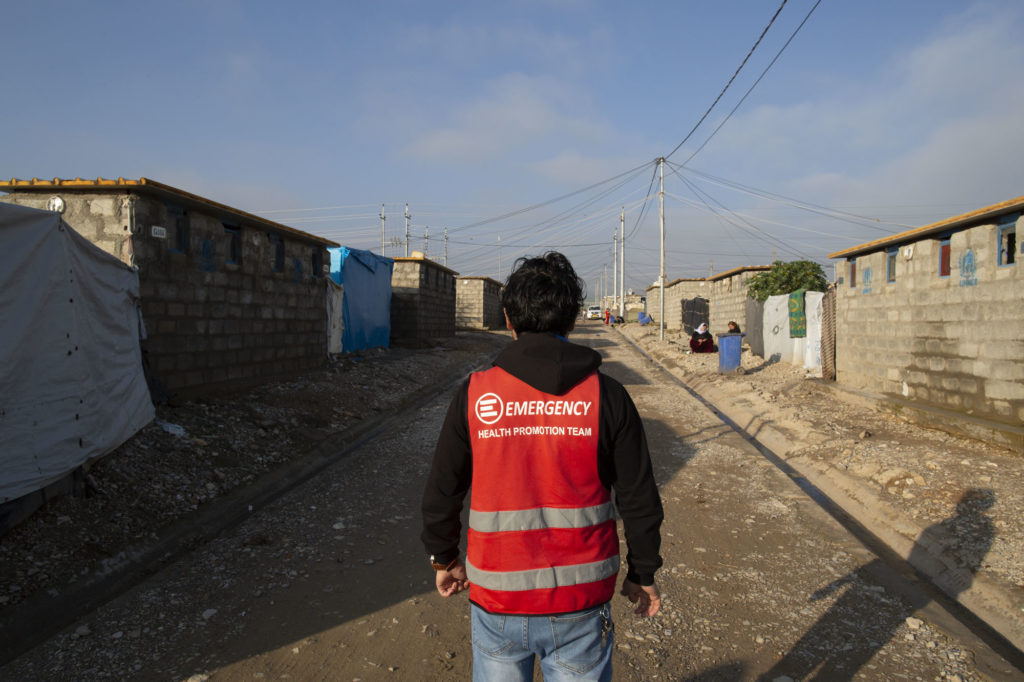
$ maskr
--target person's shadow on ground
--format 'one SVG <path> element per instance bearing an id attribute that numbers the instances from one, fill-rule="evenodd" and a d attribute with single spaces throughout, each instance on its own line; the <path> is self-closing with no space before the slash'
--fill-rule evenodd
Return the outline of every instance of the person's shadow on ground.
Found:
<path id="1" fill-rule="evenodd" d="M 841 590 L 846 590 L 835 603 L 786 653 L 781 660 L 759 678 L 767 682 L 786 677 L 796 680 L 850 680 L 892 637 L 899 626 L 911 615 L 929 602 L 929 598 L 918 591 L 921 596 L 910 600 L 889 596 L 872 576 L 886 568 L 881 559 L 875 559 L 812 593 L 810 602 L 826 598 Z M 985 489 L 968 489 L 956 506 L 955 515 L 923 530 L 908 560 L 913 567 L 935 566 L 937 559 L 926 547 L 941 543 L 944 555 L 953 559 L 955 567 L 946 562 L 945 591 L 953 598 L 969 587 L 992 543 L 994 532 L 990 519 L 983 513 L 995 503 L 994 491 Z M 970 543 L 959 544 L 952 541 L 956 536 L 972 538 Z"/>

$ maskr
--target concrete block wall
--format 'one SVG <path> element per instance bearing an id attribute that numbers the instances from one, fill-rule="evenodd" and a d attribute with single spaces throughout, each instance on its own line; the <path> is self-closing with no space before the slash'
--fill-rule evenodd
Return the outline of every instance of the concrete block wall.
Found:
<path id="1" fill-rule="evenodd" d="M 501 283 L 487 277 L 458 277 L 456 287 L 456 302 L 455 323 L 457 329 L 505 329 L 504 315 L 500 302 Z"/>
<path id="2" fill-rule="evenodd" d="M 625 321 L 637 322 L 639 313 L 645 310 L 646 306 L 643 295 L 632 293 L 634 294 L 627 294 L 624 298 L 622 307 Z M 602 312 L 606 307 L 615 315 L 619 314 L 620 308 L 618 301 L 614 296 L 603 297 L 599 304 L 602 306 Z"/>
<path id="3" fill-rule="evenodd" d="M 746 300 L 748 292 L 748 283 L 751 278 L 763 269 L 747 270 L 709 281 L 710 297 L 709 331 L 713 334 L 726 333 L 729 321 L 736 321 L 744 331 L 746 310 Z"/>
<path id="4" fill-rule="evenodd" d="M 67 194 L 55 189 L 52 193 L 12 193 L 0 196 L 0 201 L 48 211 L 48 201 L 51 196 L 58 194 L 65 200 L 65 208 L 62 217 L 72 228 L 98 247 L 120 259 L 124 263 L 131 265 L 131 207 L 133 199 L 126 193 L 109 193 Z"/>
<path id="5" fill-rule="evenodd" d="M 313 251 L 320 251 L 320 263 L 329 263 L 325 245 L 281 233 L 284 249 L 283 268 L 273 271 L 273 249 L 265 228 L 238 221 L 239 253 L 238 263 L 228 263 L 228 238 L 222 218 L 195 208 L 186 208 L 188 240 L 184 251 L 175 250 L 173 217 L 169 204 L 156 197 L 123 193 L 60 193 L 66 204 L 64 219 L 77 231 L 104 250 L 139 269 L 142 312 L 148 337 L 143 346 L 154 375 L 172 392 L 198 394 L 221 388 L 249 385 L 274 377 L 320 367 L 326 356 L 326 307 L 322 272 L 313 273 Z M 9 194 L 3 200 L 44 208 L 49 194 Z"/>
<path id="6" fill-rule="evenodd" d="M 394 343 L 418 344 L 455 335 L 456 283 L 457 273 L 423 257 L 396 258 L 392 274 L 391 335 Z"/>
<path id="7" fill-rule="evenodd" d="M 634 318 L 638 312 L 645 310 L 645 297 L 638 294 L 633 294 L 627 293 L 624 298 L 623 304 L 624 310 L 628 313 L 633 313 Z"/>
<path id="8" fill-rule="evenodd" d="M 670 329 L 680 329 L 682 325 L 682 300 L 700 297 L 709 298 L 709 289 L 706 282 L 702 277 L 698 279 L 677 279 L 665 285 L 665 328 Z M 647 311 L 655 321 L 659 321 L 661 289 L 656 285 L 646 289 Z"/>
<path id="9" fill-rule="evenodd" d="M 896 253 L 895 281 L 887 282 L 887 253 L 883 250 L 856 257 L 856 278 L 851 284 L 849 261 L 839 265 L 841 278 L 837 288 L 836 366 L 839 383 L 1017 427 L 1024 421 L 1024 263 L 998 266 L 996 225 L 992 224 L 963 229 L 950 235 L 950 276 L 939 277 L 939 239 L 925 238 L 904 246 Z M 1024 218 L 1017 223 L 1018 239 L 1024 228 Z"/>

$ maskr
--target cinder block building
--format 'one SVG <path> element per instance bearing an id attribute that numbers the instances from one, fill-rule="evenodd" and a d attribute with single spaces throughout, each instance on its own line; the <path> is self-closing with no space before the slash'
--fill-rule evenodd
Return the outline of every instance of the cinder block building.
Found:
<path id="1" fill-rule="evenodd" d="M 467 277 L 461 276 L 457 278 L 456 295 L 455 323 L 457 329 L 505 329 L 505 321 L 500 299 L 502 283 L 488 277 Z"/>
<path id="2" fill-rule="evenodd" d="M 665 284 L 665 318 L 664 323 L 666 329 L 682 329 L 683 311 L 683 301 L 699 297 L 708 298 L 708 289 L 705 278 L 679 278 Z M 661 307 L 661 287 L 656 284 L 646 289 L 646 309 L 653 319 L 658 323 Z"/>
<path id="3" fill-rule="evenodd" d="M 392 277 L 391 318 L 391 337 L 393 344 L 418 345 L 455 335 L 456 284 L 457 272 L 428 259 L 420 252 L 413 252 L 412 256 L 395 258 Z"/>
<path id="4" fill-rule="evenodd" d="M 757 273 L 770 270 L 770 266 L 742 266 L 707 277 L 710 306 L 709 330 L 714 334 L 726 333 L 728 321 L 735 321 L 746 330 L 746 301 L 748 297 L 748 281 Z"/>
<path id="5" fill-rule="evenodd" d="M 155 376 L 173 393 L 200 393 L 221 387 L 253 384 L 273 377 L 319 367 L 327 353 L 327 341 L 324 266 L 329 263 L 327 248 L 338 244 L 150 179 L 76 180 L 15 180 L 0 183 L 4 202 L 59 211 L 67 223 L 97 246 L 138 269 L 142 311 L 148 338 L 143 342 L 144 354 Z"/>
<path id="6" fill-rule="evenodd" d="M 1024 268 L 1024 247 L 1018 237 L 1023 226 L 1024 196 L 831 254 L 830 258 L 843 259 L 837 290 L 836 333 L 836 382 L 881 396 L 918 419 L 997 441 L 1020 451 L 1024 450 Z"/>

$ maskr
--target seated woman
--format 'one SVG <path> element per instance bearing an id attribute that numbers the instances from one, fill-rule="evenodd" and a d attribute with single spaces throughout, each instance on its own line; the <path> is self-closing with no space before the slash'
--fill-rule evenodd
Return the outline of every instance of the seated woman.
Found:
<path id="1" fill-rule="evenodd" d="M 693 333 L 689 342 L 690 347 L 692 352 L 697 353 L 711 353 L 716 351 L 711 335 L 708 331 L 708 325 L 702 322 Z"/>

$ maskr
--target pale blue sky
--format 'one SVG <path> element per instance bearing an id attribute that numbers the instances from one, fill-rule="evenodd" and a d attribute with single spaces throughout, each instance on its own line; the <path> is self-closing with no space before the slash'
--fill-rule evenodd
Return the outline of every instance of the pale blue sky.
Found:
<path id="1" fill-rule="evenodd" d="M 640 290 L 658 277 L 657 204 L 636 223 L 654 169 L 650 168 L 537 210 L 472 227 L 476 223 L 567 194 L 645 164 L 675 148 L 714 100 L 780 4 L 772 1 L 612 2 L 515 0 L 504 2 L 196 2 L 10 2 L 3 12 L 4 103 L 0 108 L 0 178 L 145 176 L 358 248 L 380 249 L 380 208 L 384 202 L 389 239 L 403 234 L 402 207 L 410 205 L 414 249 L 422 250 L 441 261 L 441 230 L 451 228 L 447 264 L 463 274 L 504 277 L 514 257 L 556 247 L 569 254 L 594 291 L 605 263 L 611 276 L 611 240 L 621 205 L 627 209 L 627 286 Z M 687 168 L 666 174 L 668 277 L 696 277 L 738 266 L 809 257 L 825 264 L 832 251 L 1024 194 L 1020 156 L 1024 143 L 1024 5 L 1017 1 L 824 0 L 754 91 L 702 150 L 689 160 L 757 78 L 814 5 L 814 0 L 789 0 L 763 42 L 707 121 L 670 160 Z M 731 182 L 873 219 L 837 220 L 728 188 Z"/>

